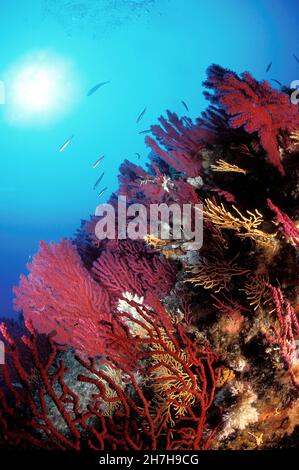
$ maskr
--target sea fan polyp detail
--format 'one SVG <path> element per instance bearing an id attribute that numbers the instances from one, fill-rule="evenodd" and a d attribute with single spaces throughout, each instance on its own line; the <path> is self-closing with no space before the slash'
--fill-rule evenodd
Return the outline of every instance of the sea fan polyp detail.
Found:
<path id="1" fill-rule="evenodd" d="M 272 89 L 268 82 L 258 82 L 247 72 L 240 76 L 214 64 L 209 68 L 207 82 L 209 107 L 195 122 L 170 112 L 151 128 L 152 134 L 145 140 L 151 151 L 146 169 L 126 160 L 120 167 L 119 190 L 109 198 L 116 236 L 97 238 L 96 229 L 104 214 L 98 214 L 84 222 L 74 238 L 57 243 L 42 243 L 15 291 L 15 308 L 22 313 L 22 322 L 2 322 L 0 338 L 5 348 L 5 364 L 0 365 L 0 444 L 3 448 L 125 450 L 270 449 L 296 445 L 296 428 L 299 424 L 298 307 L 297 253 L 298 247 L 298 147 L 296 139 L 299 127 L 298 106 L 291 103 L 287 93 Z M 191 205 L 190 226 L 194 231 L 197 204 L 201 205 L 203 242 L 197 250 L 184 240 L 182 221 L 177 232 L 172 216 L 167 220 L 168 236 L 149 230 L 137 239 L 122 236 L 119 198 L 125 198 L 125 211 L 134 203 L 146 208 L 145 222 L 150 222 L 149 210 L 152 204 L 177 205 L 182 213 L 185 204 Z"/>

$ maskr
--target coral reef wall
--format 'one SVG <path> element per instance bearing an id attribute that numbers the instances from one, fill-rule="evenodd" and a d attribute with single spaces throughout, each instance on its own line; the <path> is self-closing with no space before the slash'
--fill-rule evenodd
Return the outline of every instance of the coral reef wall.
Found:
<path id="1" fill-rule="evenodd" d="M 109 201 L 117 209 L 117 196 L 126 196 L 127 204 L 140 203 L 147 207 L 155 203 L 203 205 L 203 246 L 197 251 L 180 239 L 165 240 L 152 233 L 139 240 L 98 240 L 94 233 L 99 217 L 83 222 L 74 239 L 55 244 L 43 243 L 29 266 L 30 275 L 22 276 L 15 290 L 15 308 L 22 313 L 22 322 L 2 323 L 1 337 L 6 347 L 6 361 L 0 372 L 0 445 L 7 448 L 89 449 L 268 449 L 294 446 L 298 437 L 299 413 L 299 344 L 297 260 L 299 240 L 298 217 L 298 193 L 299 119 L 298 106 L 291 103 L 289 89 L 272 89 L 268 82 L 258 82 L 247 72 L 240 76 L 217 65 L 209 67 L 206 83 L 210 105 L 197 121 L 168 112 L 145 139 L 151 150 L 146 170 L 125 160 L 120 169 L 119 190 Z"/>

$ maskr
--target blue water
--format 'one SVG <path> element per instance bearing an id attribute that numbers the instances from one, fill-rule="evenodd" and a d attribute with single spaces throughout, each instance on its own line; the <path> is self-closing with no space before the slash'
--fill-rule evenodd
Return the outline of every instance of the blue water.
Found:
<path id="1" fill-rule="evenodd" d="M 93 191 L 92 187 L 101 170 L 93 170 L 92 165 L 99 155 L 105 154 L 103 186 L 108 186 L 105 198 L 117 187 L 118 167 L 125 157 L 137 163 L 144 163 L 148 152 L 138 132 L 149 127 L 168 108 L 184 115 L 181 99 L 187 103 L 192 117 L 198 116 L 205 106 L 201 84 L 205 77 L 206 68 L 214 62 L 241 72 L 248 69 L 259 79 L 272 77 L 288 84 L 295 79 L 299 79 L 299 65 L 292 56 L 294 52 L 299 58 L 298 11 L 295 0 L 215 0 L 211 2 L 196 0 L 83 0 L 79 1 L 47 0 L 12 0 L 1 4 L 0 53 L 0 80 L 4 80 L 6 101 L 0 108 L 0 154 L 1 162 L 0 185 L 0 316 L 12 316 L 12 290 L 30 257 L 37 250 L 40 239 L 49 241 L 72 235 L 82 219 L 93 213 L 98 202 L 98 191 Z M 16 78 L 26 66 L 57 67 L 56 73 L 61 74 L 55 100 L 40 113 L 31 109 L 28 103 L 26 113 L 15 105 Z M 88 98 L 86 94 L 93 85 L 106 80 L 112 81 Z M 72 133 L 75 137 L 65 152 L 59 153 L 59 148 Z M 148 110 L 140 124 L 136 125 L 136 119 L 145 106 Z M 269 74 L 264 73 L 271 60 L 273 64 Z M 135 152 L 141 153 L 141 160 L 137 159 Z"/>

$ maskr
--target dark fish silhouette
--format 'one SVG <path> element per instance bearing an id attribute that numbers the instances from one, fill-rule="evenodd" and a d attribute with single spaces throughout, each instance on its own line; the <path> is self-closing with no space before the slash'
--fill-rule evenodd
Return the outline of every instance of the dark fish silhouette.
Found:
<path id="1" fill-rule="evenodd" d="M 145 113 L 147 108 L 145 107 L 143 111 L 141 112 L 136 121 L 136 123 L 139 123 L 143 117 Z"/>
<path id="2" fill-rule="evenodd" d="M 69 145 L 72 141 L 74 137 L 74 135 L 73 135 L 67 139 L 62 145 L 59 149 L 59 152 L 63 152 Z"/>
<path id="3" fill-rule="evenodd" d="M 93 188 L 95 190 L 98 186 L 102 179 L 105 173 L 103 172 L 98 179 L 95 184 Z"/>
<path id="4" fill-rule="evenodd" d="M 144 130 L 139 132 L 139 134 L 144 134 L 152 132 L 151 131 L 149 128 L 148 130 Z"/>
<path id="5" fill-rule="evenodd" d="M 98 89 L 107 84 L 111 82 L 109 81 L 104 81 L 106 82 L 101 82 L 97 84 L 90 89 L 87 94 L 87 96 L 90 96 L 95 93 Z"/>
<path id="6" fill-rule="evenodd" d="M 271 78 L 271 80 L 280 86 L 282 86 L 282 83 L 276 79 Z"/>
<path id="7" fill-rule="evenodd" d="M 94 170 L 101 162 L 104 158 L 104 155 L 98 159 L 93 165 Z"/>
<path id="8" fill-rule="evenodd" d="M 141 157 L 140 153 L 136 152 L 135 154 L 136 154 L 139 160 Z"/>
<path id="9" fill-rule="evenodd" d="M 186 103 L 182 100 L 181 102 L 187 111 L 188 113 L 189 111 L 189 109 Z"/>
<path id="10" fill-rule="evenodd" d="M 299 63 L 299 59 L 298 58 L 294 53 L 293 56 L 297 63 Z"/>
<path id="11" fill-rule="evenodd" d="M 272 62 L 270 62 L 266 69 L 266 73 L 269 72 L 270 68 L 271 70 Z"/>

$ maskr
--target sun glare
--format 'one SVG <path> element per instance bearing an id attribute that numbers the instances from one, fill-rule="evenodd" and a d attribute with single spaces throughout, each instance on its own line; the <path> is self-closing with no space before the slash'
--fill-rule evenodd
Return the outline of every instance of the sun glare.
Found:
<path id="1" fill-rule="evenodd" d="M 47 52 L 39 52 L 25 57 L 10 68 L 7 74 L 6 85 L 6 91 L 7 95 L 6 106 L 7 117 L 9 121 L 23 123 L 41 123 L 56 119 L 70 111 L 78 99 L 78 80 L 72 64 L 67 60 Z"/>

